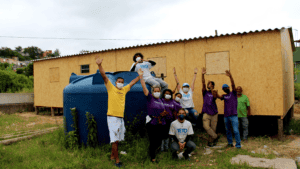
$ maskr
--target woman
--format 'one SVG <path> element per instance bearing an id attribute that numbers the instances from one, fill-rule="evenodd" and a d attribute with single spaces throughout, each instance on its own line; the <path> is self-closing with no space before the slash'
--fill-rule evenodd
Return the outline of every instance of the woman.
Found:
<path id="1" fill-rule="evenodd" d="M 141 84 L 143 88 L 144 93 L 147 98 L 147 110 L 149 117 L 150 115 L 151 120 L 147 125 L 147 129 L 150 143 L 149 150 L 151 161 L 152 162 L 156 162 L 155 156 L 156 157 L 155 151 L 161 144 L 162 140 L 163 130 L 161 129 L 165 128 L 166 124 L 166 118 L 165 118 L 168 112 L 165 109 L 165 107 L 161 99 L 160 100 L 161 91 L 160 87 L 156 87 L 156 86 L 152 88 L 152 93 L 154 94 L 149 93 L 148 88 L 147 90 L 146 85 L 144 79 L 141 79 Z M 138 72 L 142 72 L 141 68 Z"/>
<path id="2" fill-rule="evenodd" d="M 194 70 L 194 77 L 190 87 L 188 83 L 184 83 L 181 89 L 179 82 L 179 81 L 177 77 L 175 67 L 173 70 L 175 78 L 176 81 L 178 85 L 177 84 L 177 89 L 182 96 L 181 102 L 181 106 L 185 109 L 189 111 L 188 116 L 191 120 L 192 125 L 195 126 L 196 126 L 196 124 L 199 114 L 194 108 L 193 98 L 194 86 L 196 78 L 196 77 L 198 70 L 196 67 Z"/>
<path id="3" fill-rule="evenodd" d="M 167 151 L 169 147 L 168 148 L 169 140 L 169 134 L 170 126 L 173 121 L 177 119 L 177 111 L 175 111 L 181 108 L 181 106 L 176 104 L 175 104 L 172 96 L 172 92 L 170 89 L 166 89 L 163 93 L 162 95 L 163 95 L 162 101 L 163 101 L 165 108 L 165 109 L 168 113 L 166 116 L 166 126 L 165 126 L 163 135 L 162 139 L 161 151 Z"/>

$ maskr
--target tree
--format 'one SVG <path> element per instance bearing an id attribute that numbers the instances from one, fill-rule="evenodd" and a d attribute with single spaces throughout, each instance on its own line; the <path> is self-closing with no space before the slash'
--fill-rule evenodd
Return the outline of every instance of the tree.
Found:
<path id="1" fill-rule="evenodd" d="M 15 51 L 20 52 L 22 52 L 22 48 L 23 47 L 19 46 L 15 48 Z"/>
<path id="2" fill-rule="evenodd" d="M 16 73 L 19 74 L 24 74 L 25 70 L 24 72 L 24 68 L 17 68 Z"/>
<path id="3" fill-rule="evenodd" d="M 60 52 L 59 49 L 56 49 L 53 54 L 54 54 L 55 58 L 57 56 L 60 56 Z"/>
<path id="4" fill-rule="evenodd" d="M 28 64 L 28 65 L 25 69 L 25 74 L 27 77 L 32 76 L 33 76 L 33 63 L 32 63 Z"/>
<path id="5" fill-rule="evenodd" d="M 42 56 L 44 52 L 39 48 L 37 47 L 32 46 L 30 47 L 24 48 L 24 53 L 28 53 L 30 58 L 33 59 L 37 59 L 37 58 Z"/>

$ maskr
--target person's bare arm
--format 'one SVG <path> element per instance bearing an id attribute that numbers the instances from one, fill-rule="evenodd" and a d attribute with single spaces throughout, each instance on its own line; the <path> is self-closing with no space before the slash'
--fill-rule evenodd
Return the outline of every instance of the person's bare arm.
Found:
<path id="1" fill-rule="evenodd" d="M 193 93 L 194 91 L 194 87 L 197 74 L 198 70 L 196 67 L 194 70 L 194 76 L 193 80 L 191 84 L 191 89 Z"/>
<path id="2" fill-rule="evenodd" d="M 130 88 L 135 84 L 141 79 L 144 77 L 142 77 L 140 75 L 134 79 L 129 83 L 130 87 Z"/>
<path id="3" fill-rule="evenodd" d="M 249 116 L 251 116 L 250 107 L 251 106 L 247 106 L 248 117 Z"/>
<path id="4" fill-rule="evenodd" d="M 206 72 L 206 68 L 202 68 L 202 91 L 203 93 L 206 89 L 205 82 L 205 77 L 204 76 Z"/>
<path id="5" fill-rule="evenodd" d="M 148 97 L 149 92 L 146 86 L 145 82 L 143 78 L 140 78 L 142 87 L 143 87 L 143 91 L 146 97 L 147 95 Z M 143 71 L 140 69 L 138 70 L 139 76 L 143 76 Z"/>
<path id="6" fill-rule="evenodd" d="M 101 64 L 102 64 L 103 60 L 104 59 L 99 59 L 99 57 L 96 61 L 96 65 L 97 64 L 101 75 L 105 83 L 106 84 L 107 84 L 109 79 L 107 77 L 103 68 Z"/>
<path id="7" fill-rule="evenodd" d="M 230 71 L 226 70 L 226 72 L 225 70 L 227 77 L 228 75 L 231 81 L 232 89 L 232 91 L 236 91 L 236 89 L 234 81 L 232 76 L 230 72 Z"/>
<path id="8" fill-rule="evenodd" d="M 177 85 L 177 90 L 180 91 L 180 84 L 176 74 L 175 66 L 173 69 L 174 75 Z"/>

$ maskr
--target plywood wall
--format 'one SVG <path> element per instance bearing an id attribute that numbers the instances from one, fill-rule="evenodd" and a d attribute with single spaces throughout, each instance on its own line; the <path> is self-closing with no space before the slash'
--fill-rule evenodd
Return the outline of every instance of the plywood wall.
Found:
<path id="1" fill-rule="evenodd" d="M 143 54 L 145 59 L 164 57 L 166 58 L 166 76 L 165 81 L 169 84 L 169 88 L 173 90 L 176 85 L 175 79 L 173 73 L 173 68 L 176 67 L 177 76 L 181 84 L 186 82 L 191 84 L 194 74 L 194 67 L 199 69 L 195 85 L 194 99 L 195 109 L 200 113 L 202 109 L 203 100 L 201 92 L 202 87 L 201 74 L 201 68 L 206 66 L 206 54 L 227 51 L 229 54 L 229 68 L 233 76 L 236 86 L 243 86 L 244 94 L 249 97 L 252 114 L 257 115 L 274 115 L 281 116 L 286 109 L 284 105 L 290 106 L 292 89 L 287 89 L 283 89 L 283 86 L 291 86 L 290 83 L 284 85 L 282 81 L 291 81 L 283 74 L 283 58 L 281 50 L 282 45 L 282 34 L 278 31 L 269 31 L 267 32 L 251 33 L 243 35 L 236 35 L 188 41 L 184 42 L 171 43 L 142 47 L 89 54 L 43 61 L 38 62 L 34 62 L 35 84 L 35 106 L 59 107 L 63 107 L 62 96 L 63 88 L 69 84 L 69 78 L 72 72 L 81 75 L 94 74 L 98 68 L 95 62 L 95 58 L 103 58 L 103 64 L 104 70 L 108 72 L 123 71 L 128 71 L 133 63 L 132 57 L 135 53 L 139 52 Z M 224 73 L 220 74 L 209 74 L 205 75 L 206 84 L 210 80 L 215 82 L 215 87 L 219 92 L 219 94 L 225 94 L 220 87 L 225 83 L 230 85 L 230 80 Z M 59 77 L 60 81 L 56 83 L 49 83 L 49 76 L 45 76 L 51 67 L 59 67 L 60 71 Z M 90 64 L 90 73 L 80 74 L 80 66 L 84 64 Z M 224 106 L 223 101 L 217 100 L 218 109 L 220 114 L 223 114 Z M 283 96 L 285 90 L 289 92 L 287 101 L 283 105 Z M 285 47 L 286 52 L 291 53 L 291 48 Z M 288 58 L 293 55 L 287 55 Z"/>
<path id="2" fill-rule="evenodd" d="M 281 51 L 282 61 L 283 87 L 283 104 L 284 102 L 283 108 L 283 112 L 285 113 L 289 112 L 288 111 L 294 103 L 294 90 L 293 71 L 293 54 L 291 45 L 290 40 L 289 32 L 288 29 L 284 29 L 280 31 L 281 37 Z"/>

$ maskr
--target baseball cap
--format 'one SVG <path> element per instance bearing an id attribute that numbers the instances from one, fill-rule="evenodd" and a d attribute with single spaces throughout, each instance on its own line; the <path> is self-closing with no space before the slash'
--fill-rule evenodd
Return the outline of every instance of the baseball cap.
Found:
<path id="1" fill-rule="evenodd" d="M 188 83 L 184 83 L 183 86 L 184 88 L 185 86 L 189 87 L 189 84 Z"/>
<path id="2" fill-rule="evenodd" d="M 222 89 L 228 87 L 230 87 L 226 84 L 223 84 Z"/>

